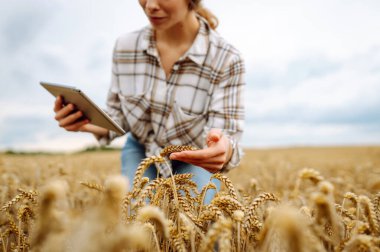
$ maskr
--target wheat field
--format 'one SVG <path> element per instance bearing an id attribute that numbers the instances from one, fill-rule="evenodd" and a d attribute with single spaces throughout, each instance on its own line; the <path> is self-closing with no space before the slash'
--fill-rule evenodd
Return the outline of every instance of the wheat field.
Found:
<path id="1" fill-rule="evenodd" d="M 141 174 L 152 161 L 160 162 L 162 157 L 153 157 L 142 162 L 134 180 L 129 182 L 119 175 L 120 160 L 118 151 L 101 151 L 54 155 L 26 155 L 0 154 L 0 251 L 242 251 L 380 251 L 380 147 L 306 147 L 302 148 L 246 150 L 241 166 L 226 174 L 217 174 L 212 177 L 221 181 L 223 186 L 209 205 L 202 200 L 207 190 L 216 190 L 212 181 L 200 192 L 191 178 L 191 174 L 175 175 L 168 179 L 160 178 L 150 181 Z M 128 182 L 134 188 L 129 191 Z"/>

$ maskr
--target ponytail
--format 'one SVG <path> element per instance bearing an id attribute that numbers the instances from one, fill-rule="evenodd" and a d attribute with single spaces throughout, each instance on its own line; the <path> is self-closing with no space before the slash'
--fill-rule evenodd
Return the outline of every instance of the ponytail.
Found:
<path id="1" fill-rule="evenodd" d="M 215 30 L 217 27 L 219 23 L 218 19 L 211 11 L 204 7 L 203 6 L 200 2 L 202 1 L 200 0 L 190 0 L 189 3 L 189 8 L 194 11 L 206 20 L 211 28 L 211 29 Z"/>

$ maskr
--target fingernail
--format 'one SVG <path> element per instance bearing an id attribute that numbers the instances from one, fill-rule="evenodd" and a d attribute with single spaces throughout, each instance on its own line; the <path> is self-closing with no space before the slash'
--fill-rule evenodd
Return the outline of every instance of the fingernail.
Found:
<path id="1" fill-rule="evenodd" d="M 171 154 L 170 157 L 170 159 L 175 159 L 176 157 L 176 155 L 175 154 Z"/>

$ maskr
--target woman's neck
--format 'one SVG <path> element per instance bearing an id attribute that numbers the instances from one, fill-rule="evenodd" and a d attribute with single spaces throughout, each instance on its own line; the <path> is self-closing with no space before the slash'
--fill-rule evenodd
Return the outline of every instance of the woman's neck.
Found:
<path id="1" fill-rule="evenodd" d="M 196 16 L 195 12 L 189 12 L 189 15 L 181 22 L 165 30 L 155 30 L 155 34 L 157 42 L 175 46 L 187 44 L 191 44 L 194 40 L 198 32 L 200 24 Z"/>

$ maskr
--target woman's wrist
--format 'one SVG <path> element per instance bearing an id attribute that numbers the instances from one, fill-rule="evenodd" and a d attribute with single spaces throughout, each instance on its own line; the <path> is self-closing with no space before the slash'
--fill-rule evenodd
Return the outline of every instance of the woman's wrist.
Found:
<path id="1" fill-rule="evenodd" d="M 81 131 L 84 132 L 92 133 L 97 139 L 101 139 L 100 138 L 108 135 L 109 133 L 108 129 L 106 129 L 102 127 L 92 124 L 88 124 L 83 127 Z"/>
<path id="2" fill-rule="evenodd" d="M 232 157 L 234 147 L 234 143 L 232 139 L 228 136 L 224 135 L 227 141 L 228 147 L 227 152 L 226 161 L 224 165 L 225 167 L 227 163 L 228 164 Z"/>

